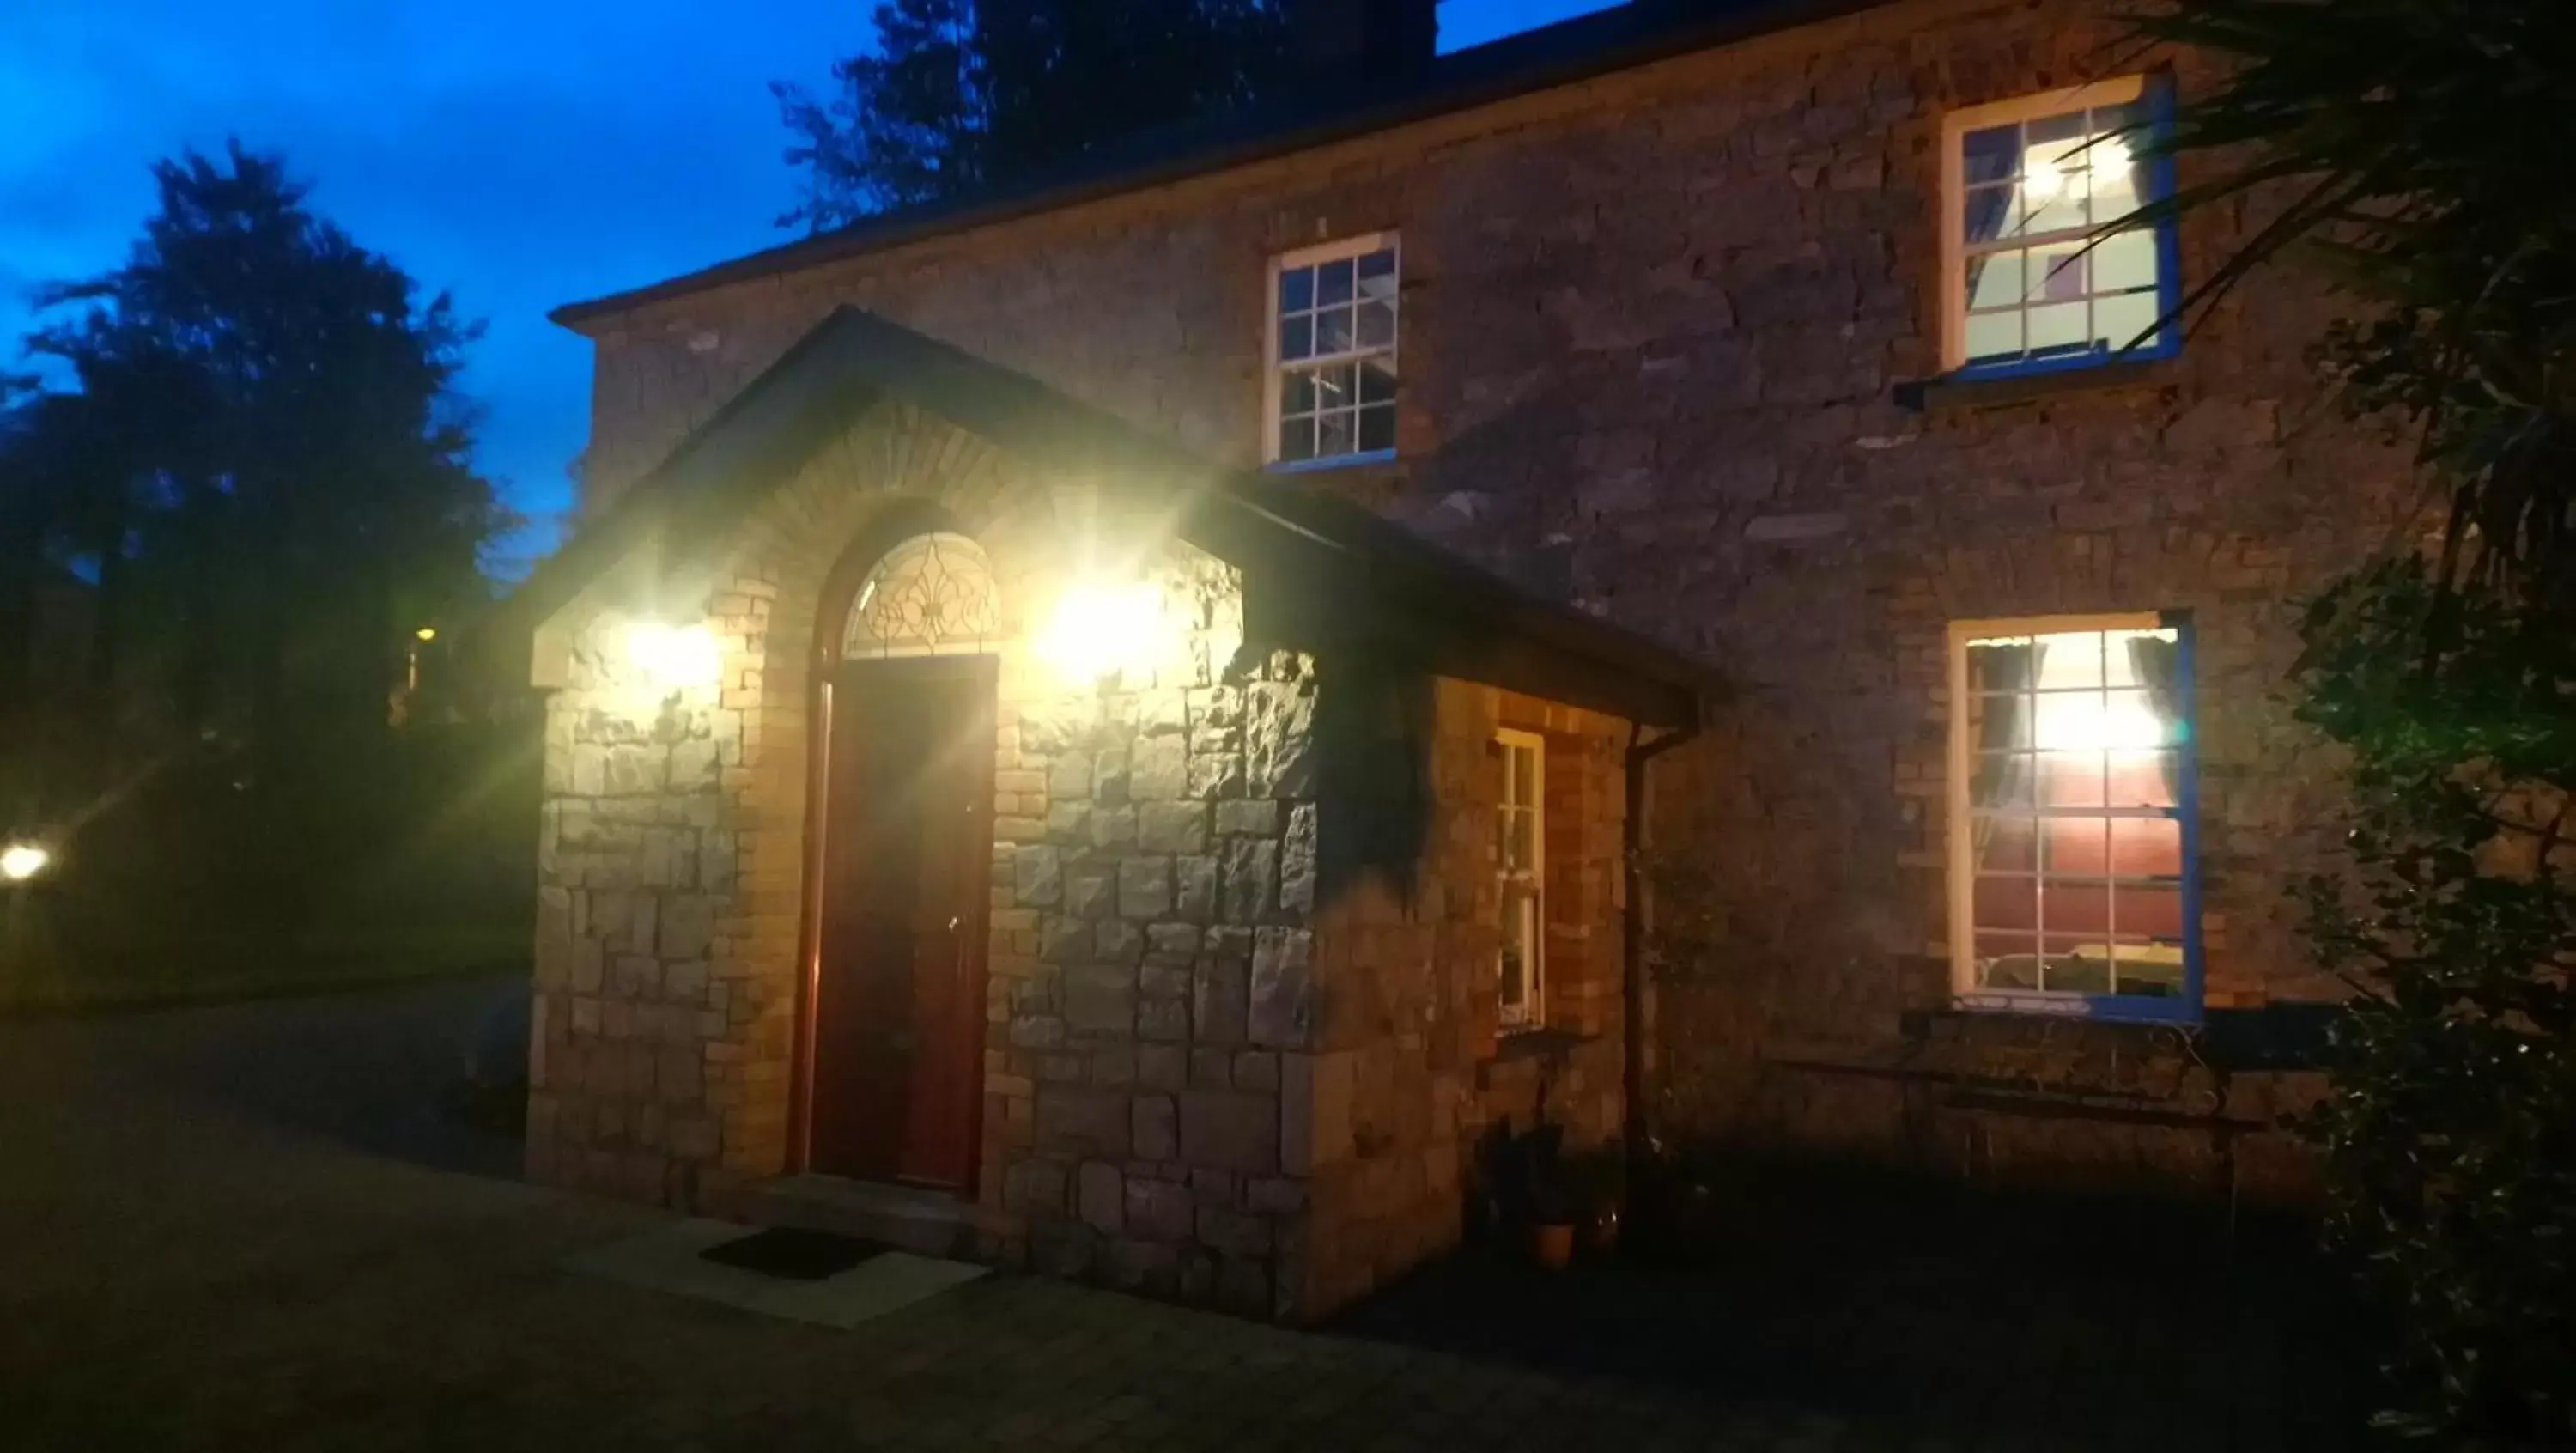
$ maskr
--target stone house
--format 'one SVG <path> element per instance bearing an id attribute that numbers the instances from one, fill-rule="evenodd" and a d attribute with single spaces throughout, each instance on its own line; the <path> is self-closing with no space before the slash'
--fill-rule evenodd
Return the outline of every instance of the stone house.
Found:
<path id="1" fill-rule="evenodd" d="M 2295 1198 L 2304 1167 L 2277 1119 L 2316 1091 L 2296 1042 L 2330 992 L 2305 969 L 2282 890 L 2333 844 L 2334 787 L 2277 703 L 2301 596 L 2398 536 L 2404 455 L 2324 410 L 2304 356 L 2329 303 L 2296 277 L 2258 277 L 2188 334 L 2163 319 L 2259 213 L 2094 234 L 2177 180 L 2140 140 L 2208 73 L 2198 57 L 2139 50 L 2096 0 L 1635 4 L 1434 59 L 1418 4 L 1315 4 L 1298 12 L 1318 82 L 1291 107 L 1146 139 L 1067 178 L 882 218 L 555 314 L 597 350 L 583 528 L 514 603 L 549 703 L 529 1147 L 532 1177 L 757 1218 L 811 1221 L 1275 1316 L 1318 1316 L 1458 1240 L 1491 1136 L 1545 1122 L 1579 1146 L 1639 1134 L 1981 1177 Z"/>

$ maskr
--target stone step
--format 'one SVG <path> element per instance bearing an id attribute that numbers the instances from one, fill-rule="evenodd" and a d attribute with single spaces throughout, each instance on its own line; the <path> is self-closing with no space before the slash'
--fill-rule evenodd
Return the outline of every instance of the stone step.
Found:
<path id="1" fill-rule="evenodd" d="M 925 1256 L 960 1257 L 969 1249 L 967 1206 L 955 1196 L 942 1191 L 808 1174 L 780 1177 L 750 1189 L 741 1208 L 743 1218 L 755 1225 L 796 1227 L 867 1239 Z"/>

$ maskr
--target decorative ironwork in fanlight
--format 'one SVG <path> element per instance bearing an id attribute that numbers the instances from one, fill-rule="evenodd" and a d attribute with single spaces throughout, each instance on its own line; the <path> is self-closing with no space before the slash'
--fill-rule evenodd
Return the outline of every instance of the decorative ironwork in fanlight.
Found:
<path id="1" fill-rule="evenodd" d="M 999 593 L 987 555 L 971 538 L 957 533 L 933 532 L 910 537 L 892 548 L 872 566 L 859 588 L 844 627 L 841 652 L 844 658 L 904 655 L 974 654 L 994 649 L 1000 629 Z"/>

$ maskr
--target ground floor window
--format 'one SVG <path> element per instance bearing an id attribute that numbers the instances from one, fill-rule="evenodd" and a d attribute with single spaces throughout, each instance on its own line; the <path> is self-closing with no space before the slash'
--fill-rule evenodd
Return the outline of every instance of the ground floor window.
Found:
<path id="1" fill-rule="evenodd" d="M 2180 616 L 2126 615 L 1959 623 L 1951 632 L 1950 814 L 1951 948 L 1955 989 L 1968 1006 L 2158 1019 L 2196 1017 L 2200 991 L 2190 626 Z"/>
<path id="2" fill-rule="evenodd" d="M 1499 880 L 1502 919 L 1498 991 L 1501 1024 L 1508 1029 L 1539 1025 L 1544 982 L 1544 740 L 1531 732 L 1498 731 L 1494 744 L 1501 771 L 1495 858 Z"/>

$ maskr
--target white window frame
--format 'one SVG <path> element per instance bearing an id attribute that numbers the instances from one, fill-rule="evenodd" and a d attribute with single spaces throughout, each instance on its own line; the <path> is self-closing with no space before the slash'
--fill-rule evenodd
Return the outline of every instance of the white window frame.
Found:
<path id="1" fill-rule="evenodd" d="M 1507 1031 L 1533 1029 L 1544 1025 L 1547 921 L 1546 905 L 1545 738 L 1536 732 L 1501 727 L 1493 736 L 1501 749 L 1502 791 L 1496 802 L 1498 815 L 1525 812 L 1530 824 L 1530 863 L 1517 873 L 1501 860 L 1499 845 L 1495 867 L 1500 911 L 1509 913 L 1516 886 L 1523 891 L 1531 917 L 1523 999 L 1518 1007 L 1500 1004 L 1502 953 L 1508 939 L 1498 941 L 1495 959 L 1497 1003 L 1502 1027 Z M 1528 751 L 1531 766 L 1529 802 L 1513 802 L 1513 752 Z M 1506 835 L 1498 831 L 1498 843 Z"/>
<path id="2" fill-rule="evenodd" d="M 1281 380 L 1292 369 L 1311 369 L 1320 363 L 1384 358 L 1397 365 L 1398 395 L 1401 399 L 1400 347 L 1403 328 L 1404 259 L 1398 232 L 1382 231 L 1348 237 L 1275 255 L 1267 266 L 1263 304 L 1265 320 L 1261 385 L 1263 393 L 1261 457 L 1269 470 L 1291 472 L 1384 462 L 1396 456 L 1394 447 L 1292 461 L 1280 459 Z M 1394 331 L 1387 345 L 1298 360 L 1292 365 L 1280 359 L 1280 279 L 1282 272 L 1365 255 L 1383 249 L 1394 253 L 1395 296 L 1389 300 L 1395 315 Z"/>
<path id="3" fill-rule="evenodd" d="M 1969 367 L 1966 351 L 1967 188 L 1964 173 L 1964 142 L 1969 133 L 1998 126 L 2050 119 L 2070 112 L 2127 105 L 2148 97 L 2149 76 L 2135 75 L 1950 111 L 1944 118 L 1941 151 L 1940 208 L 1941 321 L 1942 367 L 1946 374 Z M 2104 355 L 2071 354 L 2059 359 L 2002 361 L 1992 366 L 1999 372 L 2081 366 L 2108 358 L 2156 357 L 2169 353 L 2179 331 L 2167 322 L 2162 340 L 2148 342 L 2129 352 Z M 2169 236 L 2158 236 L 2159 296 L 2169 305 L 2177 290 L 2176 261 Z M 1999 250 L 2010 250 L 2089 234 L 2089 228 L 2015 238 Z M 2165 188 L 2162 164 L 2150 162 L 2143 205 Z"/>
<path id="4" fill-rule="evenodd" d="M 2186 716 L 2181 740 L 2183 789 L 2172 813 L 2182 824 L 2181 888 L 2185 966 L 2183 994 L 2173 999 L 2060 992 L 1985 989 L 1976 983 L 1975 879 L 1977 875 L 1972 804 L 1975 747 L 1970 736 L 1968 649 L 1972 642 L 2000 637 L 2032 637 L 2066 633 L 2162 629 L 2176 623 L 2160 612 L 2122 612 L 1952 621 L 1947 632 L 1946 859 L 1948 918 L 1947 946 L 1954 1002 L 1967 1009 L 2083 1017 L 2198 1021 L 2203 1001 L 2196 774 L 2197 702 L 2188 678 L 2183 683 Z"/>

